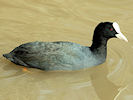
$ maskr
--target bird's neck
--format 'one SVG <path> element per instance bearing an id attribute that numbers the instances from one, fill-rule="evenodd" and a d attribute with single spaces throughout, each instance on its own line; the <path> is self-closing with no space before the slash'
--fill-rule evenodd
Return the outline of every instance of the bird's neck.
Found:
<path id="1" fill-rule="evenodd" d="M 93 42 L 90 48 L 93 53 L 98 55 L 103 56 L 106 58 L 107 52 L 107 43 L 108 39 L 101 37 L 95 37 L 94 39 L 93 37 Z"/>

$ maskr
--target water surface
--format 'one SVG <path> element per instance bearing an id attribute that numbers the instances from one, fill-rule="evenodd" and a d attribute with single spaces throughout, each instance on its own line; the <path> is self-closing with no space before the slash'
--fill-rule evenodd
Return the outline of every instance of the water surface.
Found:
<path id="1" fill-rule="evenodd" d="M 133 25 L 133 0 L 113 0 L 109 1 L 105 0 L 11 0 L 0 0 L 0 56 L 0 100 L 133 100 L 133 63 L 132 59 L 133 55 Z M 99 22 L 103 22 L 105 21 L 114 21 L 118 22 L 124 35 L 128 38 L 129 42 L 127 43 L 118 39 L 113 39 L 109 40 L 108 45 L 108 53 L 106 62 L 104 64 L 94 67 L 77 71 L 59 71 L 49 72 L 43 71 L 36 69 L 28 69 L 28 71 L 23 71 L 23 67 L 14 64 L 5 59 L 2 54 L 9 52 L 14 48 L 19 45 L 23 43 L 34 41 L 70 41 L 81 44 L 87 46 L 91 45 L 92 38 L 94 29 Z"/>

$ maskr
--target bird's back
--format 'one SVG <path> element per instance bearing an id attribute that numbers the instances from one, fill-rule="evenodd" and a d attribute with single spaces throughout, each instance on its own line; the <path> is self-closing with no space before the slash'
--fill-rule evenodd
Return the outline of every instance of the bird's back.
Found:
<path id="1" fill-rule="evenodd" d="M 82 46 L 78 44 L 69 42 L 64 42 L 58 41 L 60 42 L 32 42 L 20 45 L 20 46 L 16 48 L 11 52 L 7 55 L 11 57 L 9 58 L 8 59 L 17 64 L 22 65 L 29 67 L 33 67 L 46 70 L 71 70 L 80 69 L 81 66 L 81 68 L 86 66 L 87 68 L 86 62 L 87 60 L 92 60 L 92 58 L 90 56 L 89 59 L 88 59 L 88 55 L 92 54 L 91 53 L 88 47 Z"/>

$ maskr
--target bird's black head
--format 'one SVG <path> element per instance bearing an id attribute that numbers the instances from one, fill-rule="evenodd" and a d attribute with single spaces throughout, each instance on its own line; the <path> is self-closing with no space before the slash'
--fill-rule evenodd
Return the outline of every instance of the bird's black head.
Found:
<path id="1" fill-rule="evenodd" d="M 99 41 L 97 40 L 101 41 L 103 39 L 107 40 L 114 37 L 125 40 L 126 41 L 128 41 L 125 36 L 121 33 L 119 26 L 116 22 L 101 22 L 101 23 L 96 26 L 98 27 L 96 27 L 94 32 L 93 41 Z"/>
<path id="2" fill-rule="evenodd" d="M 96 28 L 94 32 L 95 33 L 99 36 L 109 39 L 110 38 L 117 37 L 114 35 L 118 33 L 114 30 L 114 29 L 112 24 L 114 23 L 108 22 L 103 22 L 105 23 L 100 23 Z"/>
<path id="3" fill-rule="evenodd" d="M 127 42 L 128 42 L 127 38 L 122 34 L 120 30 L 119 25 L 115 22 L 111 23 L 113 22 L 102 22 L 100 23 L 99 23 L 95 29 L 93 37 L 93 42 L 91 48 L 92 51 L 97 49 L 98 48 L 102 47 L 101 50 L 102 48 L 101 52 L 103 49 L 103 47 L 106 48 L 107 41 L 111 38 L 115 37 L 123 40 Z"/>

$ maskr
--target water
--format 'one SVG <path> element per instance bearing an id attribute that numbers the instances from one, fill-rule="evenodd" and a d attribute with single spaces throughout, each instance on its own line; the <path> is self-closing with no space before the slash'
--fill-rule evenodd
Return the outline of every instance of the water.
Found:
<path id="1" fill-rule="evenodd" d="M 0 56 L 0 100 L 133 100 L 133 70 L 132 66 L 133 64 L 132 60 L 133 54 L 133 33 L 132 35 L 133 27 L 132 29 L 133 21 L 133 0 L 113 0 L 109 1 L 105 0 L 56 0 L 12 0 L 0 0 Z M 13 49 L 23 43 L 34 41 L 69 41 L 77 43 L 90 46 L 94 29 L 98 23 L 104 21 L 115 21 L 119 23 L 122 33 L 128 38 L 129 42 L 127 43 L 118 39 L 113 39 L 109 40 L 108 45 L 108 53 L 106 62 L 104 64 L 94 67 L 77 71 L 57 71 L 49 72 L 43 71 L 36 69 L 28 69 L 28 71 L 24 71 L 22 66 L 15 65 L 4 58 L 2 54 L 10 52 Z"/>

